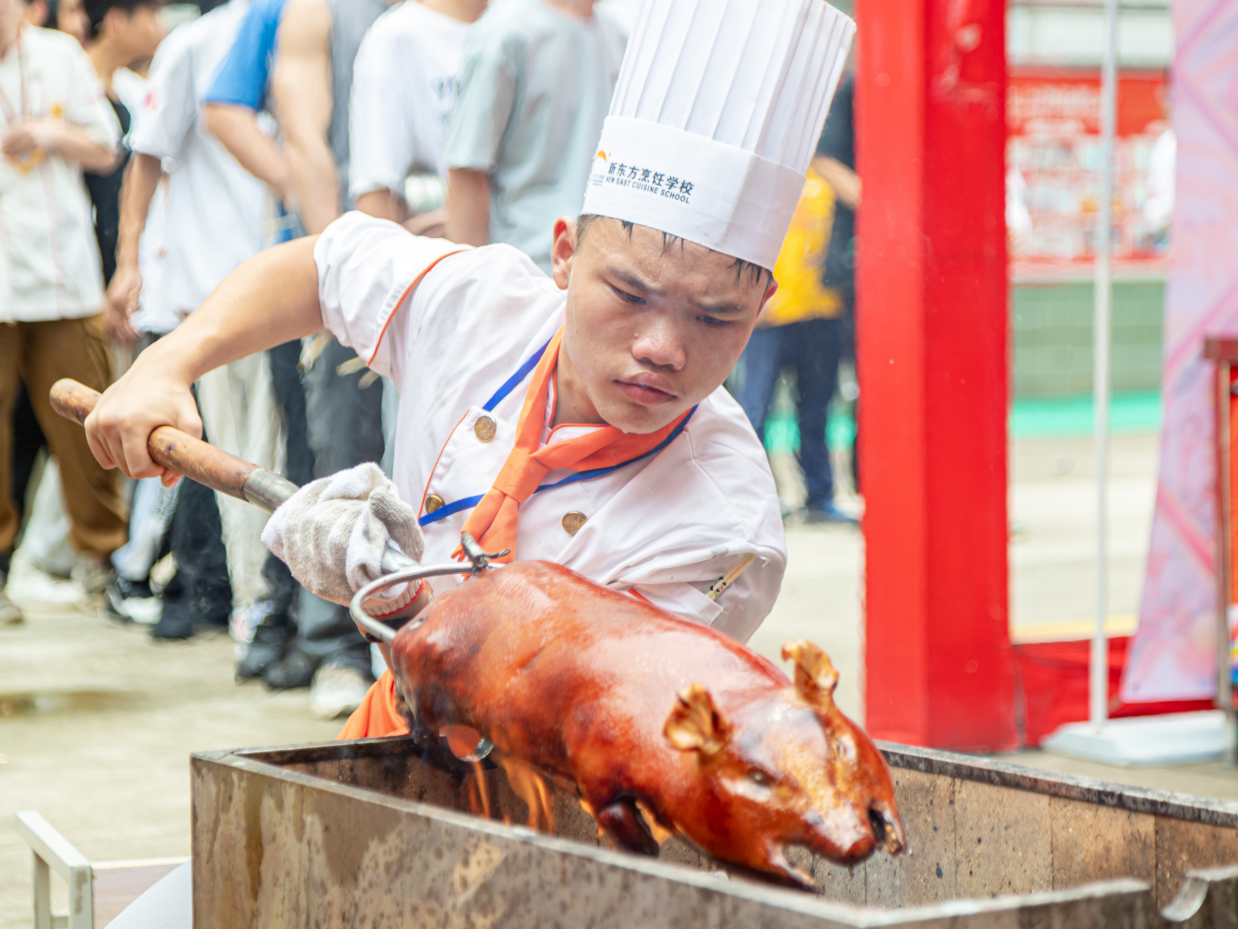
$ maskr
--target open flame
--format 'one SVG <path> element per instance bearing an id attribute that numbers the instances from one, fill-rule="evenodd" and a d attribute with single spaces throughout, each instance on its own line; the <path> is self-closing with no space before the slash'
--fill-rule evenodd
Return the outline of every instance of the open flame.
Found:
<path id="1" fill-rule="evenodd" d="M 544 778 L 531 768 L 515 759 L 508 757 L 500 757 L 495 759 L 504 770 L 514 793 L 526 802 L 528 809 L 527 827 L 553 835 L 556 831 L 554 816 Z"/>
<path id="2" fill-rule="evenodd" d="M 553 807 L 545 778 L 532 768 L 515 758 L 500 755 L 496 752 L 492 757 L 504 771 L 512 790 L 528 807 L 527 827 L 551 835 L 557 834 Z M 466 781 L 466 796 L 471 814 L 488 819 L 495 819 L 496 810 L 492 804 L 484 767 L 480 761 L 473 761 L 473 774 Z M 643 801 L 637 801 L 637 809 L 656 842 L 661 845 L 675 833 L 660 822 L 654 812 Z M 586 800 L 579 798 L 580 807 L 596 821 L 596 813 Z M 511 825 L 511 817 L 504 813 L 501 817 L 502 822 Z M 605 834 L 599 825 L 597 835 L 601 839 Z"/>
<path id="3" fill-rule="evenodd" d="M 501 757 L 496 754 L 493 759 L 503 768 L 513 792 L 525 802 L 528 809 L 527 827 L 552 835 L 556 833 L 555 819 L 549 793 L 544 778 L 530 767 L 515 759 L 508 757 Z M 480 761 L 474 761 L 473 774 L 467 781 L 466 794 L 471 814 L 488 819 L 495 818 L 484 769 Z M 504 814 L 501 820 L 510 825 L 510 817 Z"/>

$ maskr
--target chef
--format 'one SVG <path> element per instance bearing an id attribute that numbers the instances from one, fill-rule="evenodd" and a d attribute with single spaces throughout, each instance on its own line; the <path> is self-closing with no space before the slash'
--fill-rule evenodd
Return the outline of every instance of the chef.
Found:
<path id="1" fill-rule="evenodd" d="M 263 537 L 309 588 L 344 601 L 389 536 L 424 564 L 442 563 L 457 554 L 462 530 L 470 532 L 488 552 L 511 549 L 510 558 L 551 560 L 689 620 L 712 625 L 745 642 L 773 607 L 787 559 L 778 502 L 763 446 L 723 386 L 776 284 L 771 275 L 853 34 L 852 22 L 820 0 L 644 0 L 626 53 L 578 219 L 560 218 L 554 228 L 551 278 L 509 245 L 470 248 L 412 235 L 393 223 L 349 212 L 320 234 L 270 249 L 242 266 L 175 332 L 144 352 L 86 422 L 98 460 L 136 478 L 163 473 L 147 456 L 146 437 L 161 424 L 201 432 L 189 389 L 194 380 L 219 365 L 324 327 L 401 389 L 393 481 L 401 503 L 374 468 L 312 483 L 276 514 Z M 344 729 L 345 738 L 405 733 L 388 671 Z M 379 614 L 412 614 L 431 594 L 422 588 L 398 592 Z M 433 584 L 439 593 L 459 580 L 439 577 Z"/>

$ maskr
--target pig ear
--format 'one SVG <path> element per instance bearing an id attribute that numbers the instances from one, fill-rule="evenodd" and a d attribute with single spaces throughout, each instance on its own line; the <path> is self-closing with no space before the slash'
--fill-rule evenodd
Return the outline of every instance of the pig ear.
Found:
<path id="1" fill-rule="evenodd" d="M 716 707 L 707 690 L 699 683 L 695 683 L 678 694 L 676 704 L 669 715 L 664 728 L 664 734 L 673 748 L 680 750 L 698 750 L 705 756 L 713 756 L 723 748 L 729 736 L 729 726 Z"/>
<path id="2" fill-rule="evenodd" d="M 803 639 L 784 644 L 782 651 L 783 660 L 792 659 L 795 663 L 795 673 L 794 680 L 796 690 L 805 701 L 816 706 L 833 703 L 833 693 L 838 681 L 838 674 L 826 653 L 817 646 Z"/>

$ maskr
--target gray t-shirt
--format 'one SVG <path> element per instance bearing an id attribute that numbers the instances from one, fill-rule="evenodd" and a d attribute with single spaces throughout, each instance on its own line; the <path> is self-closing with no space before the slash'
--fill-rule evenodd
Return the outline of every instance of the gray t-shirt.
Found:
<path id="1" fill-rule="evenodd" d="M 342 207 L 347 212 L 353 205 L 348 193 L 349 165 L 349 113 L 354 61 L 363 38 L 371 26 L 390 6 L 383 0 L 327 0 L 332 16 L 330 47 L 332 78 L 333 109 L 328 138 L 337 166 Z"/>
<path id="2" fill-rule="evenodd" d="M 582 207 L 585 187 L 622 58 L 624 38 L 619 26 L 600 9 L 589 23 L 574 18 L 541 0 L 498 0 L 475 25 L 465 48 L 459 95 L 450 120 L 447 147 L 447 166 L 485 171 L 491 177 L 490 241 L 514 245 L 549 273 L 553 222 L 561 215 L 575 216 Z"/>

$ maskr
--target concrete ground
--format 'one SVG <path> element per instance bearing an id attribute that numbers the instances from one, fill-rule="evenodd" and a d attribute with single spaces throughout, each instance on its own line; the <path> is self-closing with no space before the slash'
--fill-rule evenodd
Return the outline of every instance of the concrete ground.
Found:
<path id="1" fill-rule="evenodd" d="M 30 609 L 26 624 L 0 628 L 0 929 L 30 925 L 31 857 L 13 829 L 15 810 L 37 809 L 92 861 L 187 855 L 189 851 L 188 755 L 190 751 L 318 741 L 332 738 L 341 724 L 311 718 L 306 691 L 272 694 L 256 682 L 237 687 L 232 681 L 232 643 L 220 636 L 179 644 L 154 644 L 139 627 L 119 628 L 87 610 L 64 605 Z M 1092 513 L 1090 445 L 1085 439 L 1018 441 L 1012 452 L 1012 607 L 1014 632 L 1020 636 L 1083 634 L 1092 608 Z M 860 718 L 862 537 L 853 527 L 791 525 L 788 530 L 789 566 L 780 600 L 751 645 L 777 661 L 782 642 L 806 636 L 827 648 L 841 674 L 837 699 L 845 711 Z M 1113 448 L 1111 603 L 1115 630 L 1129 628 L 1137 605 L 1154 491 L 1156 440 L 1151 435 L 1118 437 Z M 1217 797 L 1238 799 L 1238 775 L 1211 764 L 1174 769 L 1120 770 L 1029 751 L 1007 759 L 1020 764 Z M 796 495 L 793 470 L 785 460 L 775 463 L 788 496 Z M 842 505 L 858 508 L 856 499 L 844 496 Z"/>

